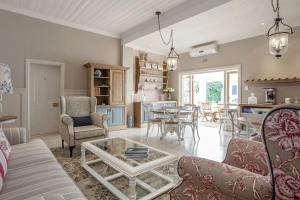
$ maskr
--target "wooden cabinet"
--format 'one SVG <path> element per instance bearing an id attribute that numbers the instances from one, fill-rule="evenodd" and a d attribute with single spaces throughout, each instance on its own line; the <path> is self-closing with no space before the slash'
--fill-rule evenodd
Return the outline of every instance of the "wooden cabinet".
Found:
<path id="1" fill-rule="evenodd" d="M 97 99 L 97 112 L 99 112 L 107 114 L 109 118 L 108 125 L 111 130 L 118 130 L 126 128 L 126 103 L 125 99 L 126 95 L 126 71 L 128 68 L 121 66 L 106 65 L 102 64 L 90 63 L 83 65 L 87 68 L 88 92 L 88 96 L 95 96 Z"/>
<path id="2" fill-rule="evenodd" d="M 124 71 L 122 70 L 111 70 L 111 76 L 110 74 L 111 80 L 111 84 L 110 82 L 111 88 L 111 95 L 110 104 L 113 105 L 124 104 L 125 100 L 124 91 L 125 87 L 124 86 Z"/>
<path id="3" fill-rule="evenodd" d="M 143 124 L 147 123 L 149 119 L 153 117 L 153 114 L 150 112 L 149 114 L 148 110 L 156 109 L 169 108 L 176 108 L 177 104 L 177 102 L 175 101 L 158 101 L 156 102 L 134 102 L 134 126 L 139 128 L 143 126 Z M 144 108 L 148 107 L 147 108 L 147 109 Z"/>

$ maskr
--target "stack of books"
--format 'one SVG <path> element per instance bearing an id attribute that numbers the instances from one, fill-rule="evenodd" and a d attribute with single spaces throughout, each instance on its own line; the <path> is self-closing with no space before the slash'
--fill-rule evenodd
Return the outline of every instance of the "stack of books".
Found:
<path id="1" fill-rule="evenodd" d="M 147 158 L 148 156 L 148 150 L 149 152 L 148 148 L 128 148 L 125 152 L 125 156 L 128 158 Z"/>

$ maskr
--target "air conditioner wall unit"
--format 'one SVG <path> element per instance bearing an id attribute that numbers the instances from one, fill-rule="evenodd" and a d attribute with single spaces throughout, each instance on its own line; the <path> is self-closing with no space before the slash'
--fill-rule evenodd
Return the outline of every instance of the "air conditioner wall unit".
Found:
<path id="1" fill-rule="evenodd" d="M 189 52 L 190 56 L 193 57 L 198 57 L 207 55 L 214 54 L 218 53 L 218 44 L 215 42 L 211 43 L 208 43 L 201 45 L 196 46 L 191 48 L 191 50 Z"/>

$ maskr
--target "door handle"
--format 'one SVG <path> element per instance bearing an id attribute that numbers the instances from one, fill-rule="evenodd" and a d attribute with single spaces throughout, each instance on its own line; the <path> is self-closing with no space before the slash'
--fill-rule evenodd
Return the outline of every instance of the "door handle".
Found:
<path id="1" fill-rule="evenodd" d="M 52 107 L 59 107 L 59 102 L 52 102 Z"/>

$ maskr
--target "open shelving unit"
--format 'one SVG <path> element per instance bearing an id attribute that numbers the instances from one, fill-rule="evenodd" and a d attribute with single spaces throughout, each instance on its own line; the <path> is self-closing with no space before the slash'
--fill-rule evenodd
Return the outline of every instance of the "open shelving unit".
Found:
<path id="1" fill-rule="evenodd" d="M 249 84 L 265 84 L 282 83 L 300 83 L 300 78 L 296 77 L 292 78 L 281 78 L 273 79 L 275 78 L 267 79 L 259 79 L 245 80 L 244 83 Z"/>
<path id="2" fill-rule="evenodd" d="M 165 62 L 161 63 L 163 69 L 151 68 L 147 68 L 143 66 L 141 66 L 139 57 L 137 55 L 135 58 L 136 75 L 135 80 L 135 92 L 136 92 L 140 89 L 145 89 L 145 87 L 149 87 L 145 90 L 161 90 L 165 88 L 168 84 L 168 74 L 167 65 Z M 158 64 L 160 63 L 155 63 Z"/>

